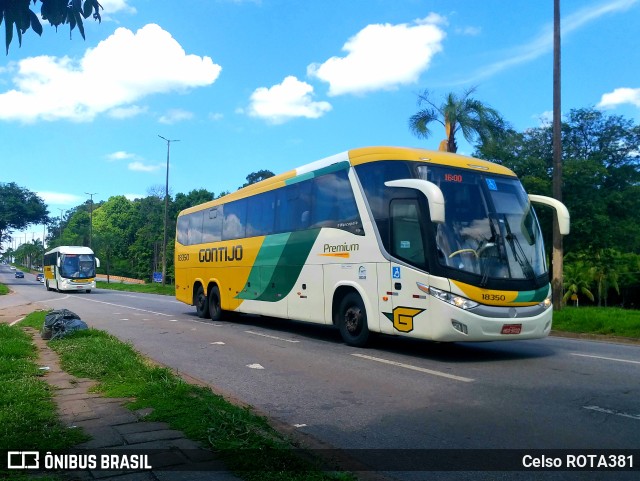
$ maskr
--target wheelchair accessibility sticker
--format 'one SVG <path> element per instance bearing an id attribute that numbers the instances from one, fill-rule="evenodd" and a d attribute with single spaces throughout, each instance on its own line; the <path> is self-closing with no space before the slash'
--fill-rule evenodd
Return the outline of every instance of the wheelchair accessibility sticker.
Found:
<path id="1" fill-rule="evenodd" d="M 392 278 L 395 279 L 400 279 L 401 277 L 401 268 L 399 267 L 392 267 Z"/>

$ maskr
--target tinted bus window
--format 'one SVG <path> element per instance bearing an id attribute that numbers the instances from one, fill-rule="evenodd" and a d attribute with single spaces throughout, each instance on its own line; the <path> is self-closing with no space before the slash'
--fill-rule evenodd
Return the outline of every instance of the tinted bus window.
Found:
<path id="1" fill-rule="evenodd" d="M 220 241 L 222 238 L 223 210 L 223 206 L 217 206 L 205 211 L 203 226 L 202 241 L 204 243 Z"/>
<path id="2" fill-rule="evenodd" d="M 247 199 L 248 200 L 247 213 L 246 236 L 249 237 L 268 235 L 274 233 L 274 218 L 276 198 L 275 191 L 269 191 Z"/>
<path id="3" fill-rule="evenodd" d="M 246 223 L 247 203 L 246 199 L 235 201 L 224 205 L 224 219 L 222 235 L 223 240 L 235 239 L 245 237 L 246 231 Z"/>

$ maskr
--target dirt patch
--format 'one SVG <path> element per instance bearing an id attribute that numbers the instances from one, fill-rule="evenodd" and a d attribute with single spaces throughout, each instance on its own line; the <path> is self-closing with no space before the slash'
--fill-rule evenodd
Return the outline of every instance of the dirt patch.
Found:
<path id="1" fill-rule="evenodd" d="M 28 304 L 11 306 L 0 309 L 0 323 L 11 323 L 17 320 L 21 319 L 25 317 L 31 313 L 37 310 L 41 310 L 41 307 L 36 304 L 30 303 Z"/>

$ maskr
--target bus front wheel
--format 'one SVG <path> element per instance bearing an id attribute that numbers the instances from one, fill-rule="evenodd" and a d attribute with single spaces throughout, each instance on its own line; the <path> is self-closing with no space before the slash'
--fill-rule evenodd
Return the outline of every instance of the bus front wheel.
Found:
<path id="1" fill-rule="evenodd" d="M 209 315 L 209 307 L 207 297 L 205 293 L 202 285 L 199 285 L 194 298 L 194 302 L 196 310 L 198 317 L 203 318 L 207 318 Z"/>
<path id="2" fill-rule="evenodd" d="M 220 294 L 218 286 L 214 285 L 211 289 L 209 296 L 208 302 L 209 306 L 209 310 L 211 317 L 212 321 L 218 321 L 221 319 L 222 313 L 220 299 Z"/>
<path id="3" fill-rule="evenodd" d="M 337 324 L 343 339 L 347 345 L 358 347 L 364 346 L 367 342 L 369 337 L 369 333 L 366 310 L 363 301 L 359 294 L 351 292 L 342 299 L 338 313 Z"/>

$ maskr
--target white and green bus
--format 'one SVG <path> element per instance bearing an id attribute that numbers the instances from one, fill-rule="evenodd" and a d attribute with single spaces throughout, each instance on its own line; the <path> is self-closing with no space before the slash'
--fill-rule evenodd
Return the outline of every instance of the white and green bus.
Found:
<path id="1" fill-rule="evenodd" d="M 94 253 L 89 247 L 75 246 L 59 246 L 45 253 L 44 258 L 44 268 L 45 286 L 47 290 L 68 291 L 76 291 L 83 290 L 90 294 L 92 289 L 96 287 L 95 277 L 96 275 L 96 268 L 100 266 L 99 259 L 95 257 Z"/>
<path id="2" fill-rule="evenodd" d="M 551 289 L 542 236 L 532 201 L 556 208 L 561 234 L 569 231 L 569 213 L 562 203 L 548 197 L 528 195 L 513 171 L 497 164 L 449 153 L 397 147 L 371 147 L 347 151 L 256 183 L 224 197 L 183 211 L 178 215 L 175 251 L 176 298 L 196 308 L 198 316 L 219 320 L 224 311 L 258 314 L 337 326 L 348 345 L 363 346 L 372 332 L 440 341 L 486 341 L 541 338 L 549 334 L 552 321 Z"/>

